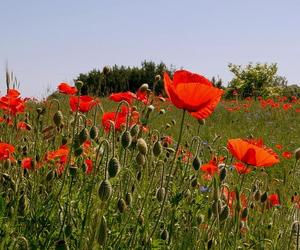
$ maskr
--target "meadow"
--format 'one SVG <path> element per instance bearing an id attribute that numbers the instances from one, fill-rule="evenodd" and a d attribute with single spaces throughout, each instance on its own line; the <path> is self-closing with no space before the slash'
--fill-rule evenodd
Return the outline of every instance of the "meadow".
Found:
<path id="1" fill-rule="evenodd" d="M 189 91 L 190 82 L 184 82 L 184 92 L 173 93 L 167 92 L 167 96 L 156 96 L 144 83 L 136 92 L 114 93 L 110 97 L 101 99 L 79 95 L 82 82 L 76 82 L 74 87 L 67 84 L 60 84 L 57 92 L 44 101 L 25 100 L 17 90 L 9 90 L 5 96 L 0 97 L 1 120 L 0 145 L 0 249 L 299 249 L 299 214 L 300 204 L 299 183 L 300 135 L 299 131 L 300 115 L 300 99 L 281 96 L 265 99 L 260 97 L 241 100 L 237 94 L 234 99 L 217 101 L 209 111 L 198 112 L 198 119 L 189 113 L 195 113 L 196 90 Z M 196 104 L 197 108 L 207 108 L 210 100 Z M 221 92 L 210 86 L 208 90 L 221 96 Z M 203 98 L 208 98 L 208 91 Z"/>

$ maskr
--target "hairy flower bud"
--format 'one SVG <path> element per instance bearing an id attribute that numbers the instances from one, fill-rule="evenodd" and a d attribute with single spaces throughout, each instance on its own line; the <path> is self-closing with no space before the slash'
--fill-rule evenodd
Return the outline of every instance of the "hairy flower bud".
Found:
<path id="1" fill-rule="evenodd" d="M 103 201 L 104 201 L 108 200 L 111 195 L 112 191 L 112 187 L 109 181 L 107 180 L 103 180 L 101 183 L 99 188 L 98 191 L 99 198 Z"/>
<path id="2" fill-rule="evenodd" d="M 143 138 L 139 138 L 137 141 L 137 146 L 138 150 L 141 154 L 146 155 L 146 154 L 148 150 L 147 144 L 146 143 L 144 139 Z"/>
<path id="3" fill-rule="evenodd" d="M 99 225 L 98 232 L 98 236 L 97 238 L 98 242 L 101 246 L 105 246 L 107 239 L 108 235 L 107 222 L 105 217 L 103 215 L 102 217 Z"/>
<path id="4" fill-rule="evenodd" d="M 155 157 L 158 157 L 162 152 L 162 146 L 160 142 L 161 141 L 156 141 L 153 146 L 153 153 Z"/>
<path id="5" fill-rule="evenodd" d="M 123 148 L 128 148 L 130 145 L 132 141 L 132 137 L 129 131 L 127 130 L 125 131 L 124 131 L 121 137 L 121 143 Z"/>
<path id="6" fill-rule="evenodd" d="M 117 158 L 115 157 L 114 157 L 110 159 L 108 165 L 108 169 L 109 177 L 112 178 L 114 177 L 119 173 L 120 169 L 120 164 Z"/>
<path id="7" fill-rule="evenodd" d="M 120 213 L 124 213 L 127 208 L 127 206 L 125 200 L 122 198 L 121 197 L 118 201 L 117 205 L 118 209 L 120 212 Z"/>
<path id="8" fill-rule="evenodd" d="M 198 155 L 197 154 L 193 160 L 192 164 L 194 169 L 197 171 L 198 171 L 201 165 L 201 161 Z"/>
<path id="9" fill-rule="evenodd" d="M 157 190 L 156 197 L 159 202 L 162 202 L 164 198 L 165 194 L 165 188 L 161 187 Z"/>
<path id="10" fill-rule="evenodd" d="M 63 116 L 62 112 L 59 110 L 54 114 L 53 119 L 54 123 L 57 127 L 61 127 L 59 126 L 62 124 Z"/>
<path id="11" fill-rule="evenodd" d="M 98 127 L 96 126 L 92 126 L 90 130 L 90 134 L 89 132 L 90 136 L 90 138 L 94 140 L 96 138 L 97 138 L 99 131 Z"/>

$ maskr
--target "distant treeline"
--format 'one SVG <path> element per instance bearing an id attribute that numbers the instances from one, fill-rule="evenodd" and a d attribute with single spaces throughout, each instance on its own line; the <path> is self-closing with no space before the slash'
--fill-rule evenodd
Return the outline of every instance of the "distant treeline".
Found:
<path id="1" fill-rule="evenodd" d="M 141 67 L 131 67 L 119 66 L 115 65 L 112 67 L 105 67 L 101 70 L 95 69 L 86 74 L 80 74 L 76 80 L 80 80 L 84 83 L 84 87 L 82 89 L 82 94 L 87 94 L 99 96 L 106 96 L 113 92 L 119 92 L 128 91 L 136 92 L 140 85 L 147 82 L 152 90 L 154 80 L 156 75 L 162 76 L 163 72 L 167 72 L 171 73 L 175 71 L 172 67 L 168 68 L 163 62 L 156 64 L 151 61 L 144 61 L 141 63 Z M 155 92 L 159 94 L 163 89 L 163 79 L 158 81 L 155 87 Z"/>

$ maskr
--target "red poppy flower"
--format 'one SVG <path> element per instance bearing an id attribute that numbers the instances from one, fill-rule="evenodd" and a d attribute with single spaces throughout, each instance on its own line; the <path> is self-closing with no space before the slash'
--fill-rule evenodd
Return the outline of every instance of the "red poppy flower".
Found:
<path id="1" fill-rule="evenodd" d="M 268 202 L 270 207 L 279 206 L 280 204 L 280 202 L 278 194 L 272 194 L 268 196 Z"/>
<path id="2" fill-rule="evenodd" d="M 20 94 L 17 90 L 13 89 L 9 89 L 7 92 L 6 96 L 1 97 L 0 100 L 0 109 L 1 109 L 7 113 L 14 115 L 18 114 L 19 113 L 23 113 L 25 110 L 25 102 L 22 98 L 18 97 L 20 96 Z"/>
<path id="3" fill-rule="evenodd" d="M 15 149 L 13 145 L 6 143 L 0 143 L 0 160 L 12 159 L 11 154 L 14 153 Z"/>
<path id="4" fill-rule="evenodd" d="M 198 119 L 204 119 L 208 117 L 213 111 L 216 107 L 220 100 L 223 93 L 223 90 L 214 87 L 212 83 L 207 79 L 201 75 L 195 74 L 185 70 L 179 70 L 174 73 L 173 82 L 167 73 L 164 74 L 164 82 L 165 90 L 171 101 L 177 108 L 186 110 L 190 112 L 192 116 Z"/>
<path id="5" fill-rule="evenodd" d="M 224 197 L 227 204 L 230 209 L 230 214 L 233 215 L 234 211 L 234 207 L 236 204 L 237 199 L 235 191 L 230 191 L 228 188 L 224 187 L 223 187 L 221 191 L 221 192 Z M 240 205 L 243 207 L 241 208 L 246 208 L 247 206 L 247 198 L 245 194 L 243 193 L 241 193 L 239 199 L 240 197 Z"/>
<path id="6" fill-rule="evenodd" d="M 247 167 L 247 166 L 240 162 L 235 162 L 233 165 L 236 170 L 238 173 L 239 174 L 247 174 L 251 172 L 251 168 Z"/>
<path id="7" fill-rule="evenodd" d="M 282 150 L 283 146 L 280 144 L 276 144 L 275 147 L 280 150 Z"/>
<path id="8" fill-rule="evenodd" d="M 293 107 L 292 106 L 291 104 L 285 104 L 281 107 L 286 111 L 288 110 Z"/>
<path id="9" fill-rule="evenodd" d="M 129 103 L 130 104 L 132 103 L 133 99 L 137 98 L 135 97 L 137 96 L 133 93 L 129 91 L 125 92 L 113 93 L 109 96 L 109 99 L 114 101 L 117 102 L 123 101 L 123 100 Z"/>
<path id="10" fill-rule="evenodd" d="M 245 163 L 258 167 L 266 167 L 271 166 L 279 162 L 278 155 L 271 149 L 266 147 L 261 139 L 256 140 L 254 139 L 249 140 L 243 139 L 237 138 L 239 139 L 232 139 L 228 140 L 227 148 L 235 158 Z"/>
<path id="11" fill-rule="evenodd" d="M 65 164 L 66 164 L 68 158 L 69 150 L 69 149 L 65 144 L 58 149 L 53 151 L 49 151 L 46 156 L 46 160 L 49 161 L 54 160 L 58 168 L 57 170 L 58 174 L 61 174 L 63 172 Z"/>
<path id="12" fill-rule="evenodd" d="M 204 173 L 205 171 L 204 179 L 209 180 L 211 180 L 214 175 L 219 172 L 218 164 L 222 163 L 224 159 L 225 158 L 221 157 L 218 159 L 217 157 L 213 157 L 213 159 L 208 162 L 208 163 L 201 166 L 200 168 Z"/>
<path id="13" fill-rule="evenodd" d="M 66 83 L 60 83 L 58 86 L 58 88 L 59 92 L 64 94 L 73 95 L 77 93 L 78 91 L 76 87 L 73 87 Z"/>
<path id="14" fill-rule="evenodd" d="M 31 169 L 32 167 L 32 158 L 30 157 L 26 157 L 28 158 L 24 158 L 21 163 L 21 167 L 24 169 Z"/>
<path id="15" fill-rule="evenodd" d="M 148 96 L 147 91 L 143 91 L 139 89 L 136 94 L 137 101 L 138 100 L 142 102 L 146 105 L 148 104 Z"/>
<path id="16" fill-rule="evenodd" d="M 26 130 L 30 131 L 31 129 L 31 127 L 28 123 L 21 121 L 19 123 L 18 121 L 17 127 L 21 130 Z"/>
<path id="17" fill-rule="evenodd" d="M 293 153 L 286 151 L 284 152 L 282 152 L 282 156 L 287 159 L 291 159 L 293 155 Z"/>
<path id="18" fill-rule="evenodd" d="M 78 106 L 78 110 L 83 113 L 90 111 L 93 107 L 97 105 L 97 101 L 95 101 L 92 97 L 88 96 L 79 96 L 81 97 L 74 96 L 70 96 L 70 100 L 69 103 L 72 111 L 75 112 L 76 112 Z"/>
<path id="19" fill-rule="evenodd" d="M 93 168 L 93 164 L 92 160 L 88 159 L 85 160 L 86 170 L 86 174 L 90 174 L 92 172 Z"/>
<path id="20" fill-rule="evenodd" d="M 121 109 L 121 110 L 116 116 L 116 112 L 108 112 L 103 114 L 102 119 L 102 124 L 103 126 L 105 131 L 107 132 L 109 131 L 111 126 L 111 122 L 113 122 L 115 127 L 115 130 L 119 131 L 122 127 L 122 126 L 126 124 L 127 116 L 128 116 L 130 112 L 126 106 L 122 106 Z M 130 125 L 134 123 L 137 123 L 139 118 L 139 113 L 136 111 L 131 111 L 131 116 Z"/>

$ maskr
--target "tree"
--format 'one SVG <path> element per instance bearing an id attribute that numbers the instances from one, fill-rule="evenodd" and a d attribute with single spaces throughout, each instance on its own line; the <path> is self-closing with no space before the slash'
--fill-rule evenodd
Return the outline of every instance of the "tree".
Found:
<path id="1" fill-rule="evenodd" d="M 258 63 L 254 64 L 251 63 L 244 67 L 230 63 L 228 66 L 230 71 L 234 74 L 234 78 L 230 81 L 229 86 L 228 96 L 232 95 L 232 91 L 236 90 L 242 98 L 250 96 L 254 96 L 255 97 L 260 96 L 264 96 L 268 95 L 272 92 L 272 88 L 276 88 L 275 92 L 279 92 L 277 90 L 284 86 L 286 86 L 287 82 L 286 78 L 277 75 L 277 71 L 278 69 L 277 64 L 262 64 Z"/>

